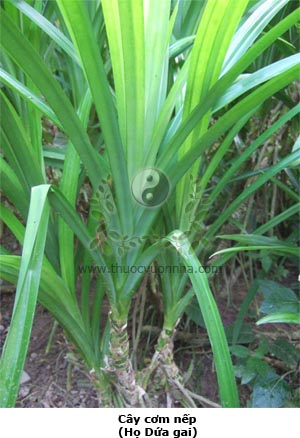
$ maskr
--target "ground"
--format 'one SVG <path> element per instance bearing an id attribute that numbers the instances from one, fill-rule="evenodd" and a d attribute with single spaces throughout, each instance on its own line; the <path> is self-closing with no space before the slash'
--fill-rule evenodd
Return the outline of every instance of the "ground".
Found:
<path id="1" fill-rule="evenodd" d="M 47 311 L 38 304 L 33 326 L 29 350 L 25 366 L 26 377 L 30 379 L 21 384 L 16 407 L 27 408 L 71 407 L 92 408 L 98 407 L 97 396 L 82 365 L 74 362 L 74 357 L 71 350 L 72 348 L 61 329 L 57 326 L 52 341 L 51 336 L 54 326 L 54 320 Z M 212 355 L 208 340 L 204 330 L 200 329 L 194 334 L 185 333 L 182 327 L 178 332 L 175 342 L 175 358 L 181 369 L 186 369 L 186 377 L 191 371 L 191 375 L 188 385 L 207 399 L 218 403 L 218 394 L 216 376 L 212 361 Z M 13 304 L 14 297 L 13 288 L 6 284 L 2 287 L 1 302 L 0 339 L 3 344 L 9 325 Z M 229 309 L 225 299 L 220 298 L 221 308 L 223 308 L 224 322 L 230 322 L 236 315 L 235 307 L 231 305 Z M 242 404 L 245 404 L 250 393 L 246 386 L 241 393 Z M 167 407 L 167 398 L 162 395 L 159 403 L 160 407 Z M 188 368 L 193 360 L 193 369 Z M 147 332 L 147 327 L 145 327 L 145 335 Z M 141 340 L 143 344 L 143 335 Z"/>
<path id="2" fill-rule="evenodd" d="M 60 328 L 57 329 L 48 353 L 46 351 L 54 321 L 50 314 L 40 306 L 38 304 L 33 327 L 28 355 L 25 366 L 25 370 L 31 380 L 21 384 L 16 407 L 28 408 L 32 407 L 36 408 L 65 407 L 88 407 L 92 408 L 97 407 L 97 398 L 94 390 L 82 370 L 71 363 L 68 359 L 68 354 L 70 350 L 70 346 Z M 8 329 L 14 296 L 12 293 L 4 293 L 1 297 L 1 340 L 3 341 L 6 333 Z"/>

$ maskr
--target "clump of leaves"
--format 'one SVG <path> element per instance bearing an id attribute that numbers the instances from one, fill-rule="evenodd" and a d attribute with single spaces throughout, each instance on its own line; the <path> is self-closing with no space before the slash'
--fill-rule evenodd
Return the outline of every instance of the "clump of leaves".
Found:
<path id="1" fill-rule="evenodd" d="M 282 407 L 287 405 L 293 397 L 298 385 L 297 385 L 299 374 L 297 370 L 298 358 L 299 352 L 292 343 L 283 338 L 278 338 L 273 342 L 269 342 L 266 338 L 262 337 L 257 348 L 253 349 L 240 345 L 231 346 L 231 351 L 236 358 L 235 363 L 235 373 L 237 377 L 241 379 L 241 384 L 250 386 L 252 390 L 252 394 L 251 398 L 248 402 L 248 407 L 257 407 L 261 408 L 268 407 Z"/>

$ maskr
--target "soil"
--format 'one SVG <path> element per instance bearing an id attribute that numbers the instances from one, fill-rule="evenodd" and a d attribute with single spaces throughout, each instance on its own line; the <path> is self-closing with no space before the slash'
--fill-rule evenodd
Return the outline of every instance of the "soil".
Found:
<path id="1" fill-rule="evenodd" d="M 51 333 L 54 329 L 54 319 L 42 306 L 37 305 L 28 353 L 23 375 L 24 383 L 21 384 L 16 406 L 18 408 L 93 408 L 98 407 L 97 395 L 82 364 L 74 360 L 75 355 L 72 354 L 72 347 L 65 336 L 63 331 L 58 325 L 51 341 Z M 218 404 L 218 394 L 216 374 L 213 366 L 211 350 L 204 330 L 200 329 L 197 335 L 190 336 L 179 329 L 175 342 L 175 358 L 181 369 L 188 371 L 189 365 L 193 359 L 194 365 L 191 379 L 196 381 L 191 385 L 196 392 L 200 391 L 202 396 Z M 0 354 L 8 331 L 14 302 L 14 288 L 6 283 L 2 286 L 0 323 Z M 225 298 L 222 303 L 227 309 L 225 320 L 233 320 L 236 313 L 235 308 L 228 309 Z M 161 395 L 159 403 L 160 407 L 167 407 L 165 394 Z M 187 347 L 190 343 L 194 344 L 192 349 Z M 175 407 L 181 407 L 177 403 Z"/>
<path id="2" fill-rule="evenodd" d="M 89 377 L 83 365 L 75 359 L 75 354 L 72 350 L 72 346 L 66 338 L 62 329 L 58 325 L 51 341 L 51 333 L 54 329 L 54 321 L 51 315 L 41 306 L 37 304 L 29 349 L 25 366 L 24 383 L 21 384 L 16 406 L 18 408 L 98 408 L 98 402 L 96 393 L 90 382 Z M 179 368 L 186 371 L 185 378 L 189 373 L 189 366 L 193 360 L 193 368 L 186 386 L 196 393 L 215 403 L 219 402 L 216 374 L 213 366 L 211 349 L 205 331 L 198 327 L 194 333 L 185 332 L 180 326 L 175 341 L 175 358 Z M 9 326 L 14 300 L 14 292 L 8 284 L 2 285 L 0 323 L 0 355 Z M 223 316 L 223 322 L 227 325 L 235 320 L 240 303 L 232 304 L 228 307 L 227 299 L 219 297 L 218 304 Z M 291 327 L 284 325 L 269 325 L 267 333 L 265 328 L 264 334 L 274 337 L 283 335 L 287 337 Z M 242 406 L 246 406 L 251 394 L 251 390 L 246 384 L 238 388 Z M 165 394 L 161 394 L 159 407 L 167 407 Z M 241 300 L 240 294 L 236 294 L 235 299 Z M 179 403 L 173 406 L 180 407 Z M 140 341 L 143 342 L 143 335 Z M 151 343 L 154 343 L 154 336 Z"/>
<path id="3" fill-rule="evenodd" d="M 38 304 L 34 321 L 28 355 L 25 366 L 26 377 L 30 379 L 21 384 L 17 403 L 15 407 L 28 408 L 60 408 L 64 407 L 69 408 L 75 407 L 92 408 L 98 407 L 98 403 L 96 394 L 82 368 L 70 362 L 68 355 L 72 349 L 63 332 L 58 326 L 48 352 L 46 350 L 54 323 L 52 316 Z M 14 293 L 3 293 L 1 297 L 1 305 L 0 338 L 2 345 L 8 329 L 10 318 L 13 306 Z"/>

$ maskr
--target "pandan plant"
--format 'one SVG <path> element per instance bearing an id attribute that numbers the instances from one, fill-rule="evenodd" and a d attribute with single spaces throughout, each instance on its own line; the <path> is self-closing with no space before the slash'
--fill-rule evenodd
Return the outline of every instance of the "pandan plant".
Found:
<path id="1" fill-rule="evenodd" d="M 85 366 L 98 393 L 100 406 L 152 406 L 149 389 L 155 377 L 185 406 L 196 406 L 193 394 L 185 388 L 182 373 L 173 358 L 173 341 L 177 325 L 193 297 L 197 297 L 212 348 L 222 407 L 238 407 L 239 399 L 227 342 L 219 312 L 202 265 L 217 247 L 216 236 L 251 195 L 283 170 L 294 165 L 298 156 L 297 148 L 271 165 L 256 172 L 254 181 L 231 199 L 226 197 L 232 180 L 238 175 L 243 179 L 243 165 L 276 131 L 299 113 L 299 105 L 288 105 L 285 113 L 230 161 L 225 161 L 237 136 L 264 103 L 281 94 L 298 78 L 299 56 L 288 34 L 294 30 L 298 15 L 295 4 L 286 0 L 251 1 L 245 0 L 163 0 L 42 1 L 3 0 L 1 12 L 1 145 L 1 178 L 4 197 L 0 217 L 22 246 L 22 256 L 12 255 L 2 247 L 1 277 L 17 285 L 14 309 L 0 364 L 0 403 L 2 407 L 14 406 L 27 351 L 37 301 L 50 312 L 63 329 Z M 154 276 L 158 282 L 163 302 L 163 323 L 153 355 L 144 369 L 132 367 L 128 324 L 133 297 L 141 287 L 147 291 Z M 78 214 L 78 204 L 84 195 L 88 203 L 86 214 Z M 219 257 L 215 263 L 221 267 L 232 253 Z M 52 146 L 57 133 L 64 139 L 63 144 Z M 104 299 L 109 303 L 109 315 L 103 315 Z M 168 273 L 167 266 L 180 266 L 185 268 Z M 156 266 L 151 276 L 147 270 Z M 45 138 L 47 127 L 52 133 Z"/>

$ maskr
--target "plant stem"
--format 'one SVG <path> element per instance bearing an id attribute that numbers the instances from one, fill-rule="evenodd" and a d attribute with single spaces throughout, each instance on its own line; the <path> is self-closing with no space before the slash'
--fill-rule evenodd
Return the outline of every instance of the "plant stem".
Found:
<path id="1" fill-rule="evenodd" d="M 175 363 L 173 353 L 173 340 L 176 332 L 174 328 L 174 330 L 169 330 L 164 328 L 161 332 L 156 345 L 155 352 L 153 356 L 150 364 L 146 371 L 143 380 L 143 386 L 146 390 L 152 373 L 159 367 L 167 377 L 168 381 L 172 384 L 176 381 L 182 383 L 182 377 L 180 371 Z"/>
<path id="2" fill-rule="evenodd" d="M 111 386 L 109 380 L 106 375 L 103 373 L 97 376 L 95 375 L 92 379 L 94 387 L 96 388 L 99 406 L 99 407 L 104 408 L 111 408 L 113 407 Z"/>
<path id="3" fill-rule="evenodd" d="M 140 405 L 142 395 L 145 392 L 136 384 L 135 375 L 129 355 L 129 342 L 127 330 L 127 321 L 121 321 L 113 318 L 112 311 L 109 316 L 111 325 L 110 334 L 110 347 L 107 367 L 106 370 L 113 378 L 116 387 L 118 391 L 123 397 L 125 400 L 126 406 L 131 407 L 136 407 Z"/>

